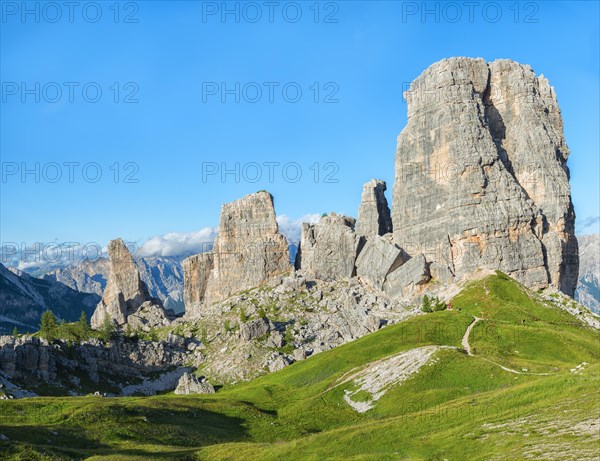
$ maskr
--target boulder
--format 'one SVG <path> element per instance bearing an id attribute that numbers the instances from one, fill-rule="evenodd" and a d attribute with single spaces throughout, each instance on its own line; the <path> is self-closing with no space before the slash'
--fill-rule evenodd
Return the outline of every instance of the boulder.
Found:
<path id="1" fill-rule="evenodd" d="M 363 185 L 361 201 L 356 222 L 356 234 L 368 237 L 383 235 L 392 232 L 392 223 L 389 206 L 385 196 L 386 186 L 385 181 L 374 179 Z"/>
<path id="2" fill-rule="evenodd" d="M 168 326 L 174 317 L 174 313 L 169 310 L 165 310 L 163 306 L 155 300 L 144 302 L 135 313 L 131 314 L 127 317 L 127 324 L 134 328 L 139 328 L 145 331 L 148 331 L 153 328 Z"/>
<path id="3" fill-rule="evenodd" d="M 297 270 L 302 270 L 305 276 L 326 280 L 335 280 L 347 277 L 352 277 L 355 273 L 355 261 L 359 250 L 361 240 L 354 232 L 355 219 L 333 213 L 328 216 L 323 216 L 317 224 L 302 223 L 301 240 L 295 263 Z"/>
<path id="4" fill-rule="evenodd" d="M 199 379 L 195 376 L 188 372 L 186 372 L 180 378 L 174 393 L 179 395 L 202 394 L 211 394 L 216 392 L 212 384 L 203 377 Z"/>
<path id="5" fill-rule="evenodd" d="M 448 267 L 442 263 L 434 262 L 430 264 L 429 268 L 433 283 L 434 282 L 438 282 L 444 286 L 452 284 L 454 280 L 454 276 Z"/>
<path id="6" fill-rule="evenodd" d="M 402 265 L 408 258 L 402 249 L 392 243 L 391 238 L 391 234 L 384 237 L 380 236 L 370 236 L 366 241 L 356 260 L 356 275 L 377 289 L 382 290 L 386 277 L 392 272 Z"/>
<path id="7" fill-rule="evenodd" d="M 400 298 L 411 297 L 418 293 L 419 289 L 425 285 L 431 278 L 427 262 L 422 254 L 417 254 L 397 269 L 387 275 L 383 287 L 384 292 L 393 298 Z"/>
<path id="8" fill-rule="evenodd" d="M 428 261 L 447 268 L 459 281 L 478 269 L 499 269 L 533 289 L 553 286 L 569 294 L 573 293 L 578 268 L 573 209 L 568 182 L 569 174 L 566 162 L 569 152 L 564 140 L 561 117 L 554 92 L 544 77 L 536 77 L 530 67 L 510 61 L 498 61 L 488 64 L 482 59 L 452 58 L 433 64 L 416 79 L 405 94 L 408 105 L 408 123 L 399 136 L 396 156 L 392 214 L 394 241 L 410 255 L 424 254 Z"/>
<path id="9" fill-rule="evenodd" d="M 249 341 L 265 336 L 270 330 L 270 324 L 268 320 L 264 318 L 258 319 L 243 323 L 244 322 L 240 322 L 240 335 L 241 339 L 245 341 Z"/>
<path id="10" fill-rule="evenodd" d="M 291 364 L 291 361 L 286 357 L 282 355 L 279 355 L 274 358 L 268 363 L 268 368 L 270 372 L 273 372 L 278 371 L 282 369 Z"/>

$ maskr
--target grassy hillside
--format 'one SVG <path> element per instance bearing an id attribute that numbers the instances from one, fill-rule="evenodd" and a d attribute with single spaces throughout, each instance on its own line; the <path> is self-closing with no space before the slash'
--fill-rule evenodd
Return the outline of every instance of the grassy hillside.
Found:
<path id="1" fill-rule="evenodd" d="M 454 309 L 423 315 L 385 329 L 253 381 L 227 388 L 211 396 L 183 396 L 167 395 L 148 398 L 40 398 L 0 402 L 0 433 L 9 438 L 0 444 L 1 459 L 85 459 L 102 460 L 171 459 L 194 460 L 288 460 L 511 459 L 597 459 L 600 449 L 600 333 L 582 325 L 578 319 L 545 301 L 502 274 L 471 283 L 452 302 Z M 431 351 L 431 357 L 421 368 L 379 391 L 364 388 L 373 374 L 385 378 L 412 364 L 408 357 L 422 357 L 419 351 Z M 472 356 L 463 351 L 462 338 L 475 317 L 480 318 L 467 337 Z M 360 403 L 370 402 L 371 408 L 359 414 L 344 398 Z"/>

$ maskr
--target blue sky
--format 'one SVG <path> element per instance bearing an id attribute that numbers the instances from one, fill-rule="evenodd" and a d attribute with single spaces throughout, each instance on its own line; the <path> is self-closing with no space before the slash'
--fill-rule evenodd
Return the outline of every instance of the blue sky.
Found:
<path id="1" fill-rule="evenodd" d="M 597 2 L 519 2 L 480 2 L 471 19 L 464 3 L 456 2 L 460 10 L 432 1 L 427 7 L 440 13 L 421 16 L 422 2 L 319 2 L 317 21 L 313 2 L 301 2 L 275 11 L 271 23 L 266 3 L 239 4 L 241 18 L 220 15 L 221 2 L 121 2 L 116 12 L 113 1 L 98 3 L 102 17 L 93 23 L 98 11 L 82 2 L 70 21 L 68 8 L 59 11 L 42 3 L 38 15 L 22 15 L 21 2 L 2 2 L 0 78 L 3 82 L 0 133 L 4 177 L 1 186 L 1 242 L 105 242 L 117 236 L 136 241 L 171 232 L 187 233 L 217 224 L 221 204 L 263 188 L 274 194 L 277 212 L 295 219 L 308 214 L 335 211 L 356 216 L 362 184 L 373 177 L 386 180 L 391 189 L 396 138 L 407 121 L 402 90 L 431 63 L 453 56 L 514 59 L 547 76 L 556 90 L 565 124 L 578 233 L 598 232 L 599 198 L 599 11 Z M 203 177 L 203 166 L 234 169 L 240 164 L 240 181 L 230 174 L 223 183 L 218 174 Z M 40 182 L 31 174 L 20 180 L 22 165 L 33 170 L 40 163 Z M 240 83 L 240 102 L 232 94 L 221 94 L 220 83 L 233 90 Z M 257 4 L 263 16 L 256 22 L 249 22 L 257 16 Z M 251 182 L 256 176 L 260 165 L 262 180 Z M 273 102 L 269 101 L 268 87 L 273 88 Z M 33 93 L 23 93 L 22 82 Z M 103 93 L 94 104 L 98 87 Z M 303 93 L 294 103 L 298 87 Z"/>

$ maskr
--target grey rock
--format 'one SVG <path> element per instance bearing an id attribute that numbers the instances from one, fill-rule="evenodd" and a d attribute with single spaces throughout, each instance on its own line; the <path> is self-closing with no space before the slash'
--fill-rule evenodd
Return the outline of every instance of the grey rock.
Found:
<path id="1" fill-rule="evenodd" d="M 486 115 L 491 132 L 501 157 L 517 181 L 534 204 L 533 208 L 541 210 L 542 221 L 536 230 L 541 239 L 547 259 L 545 266 L 548 272 L 548 284 L 572 297 L 577 283 L 579 262 L 577 240 L 574 233 L 575 215 L 571 199 L 567 159 L 570 153 L 564 137 L 562 117 L 554 89 L 543 75 L 537 77 L 530 66 L 522 65 L 510 60 L 497 60 L 489 64 L 489 98 L 486 102 Z"/>
<path id="2" fill-rule="evenodd" d="M 96 339 L 82 342 L 74 345 L 59 341 L 49 345 L 46 341 L 30 336 L 18 337 L 0 336 L 0 384 L 4 385 L 11 395 L 19 398 L 35 395 L 23 388 L 48 383 L 70 394 L 79 393 L 82 380 L 76 378 L 85 374 L 92 383 L 106 382 L 119 383 L 122 396 L 137 393 L 151 394 L 161 391 L 174 389 L 183 371 L 187 371 L 190 364 L 197 367 L 205 360 L 204 356 L 196 351 L 188 351 L 188 341 L 179 336 L 171 334 L 166 341 L 156 341 L 134 340 L 119 337 L 105 344 Z M 127 384 L 132 378 L 143 382 L 136 384 Z M 189 339 L 190 344 L 197 340 Z"/>
<path id="3" fill-rule="evenodd" d="M 241 339 L 245 341 L 249 341 L 255 339 L 265 336 L 270 330 L 270 325 L 268 320 L 263 318 L 258 319 L 254 320 L 244 323 L 240 322 L 240 335 Z"/>
<path id="4" fill-rule="evenodd" d="M 391 242 L 391 234 L 385 237 L 379 236 L 374 236 L 368 237 L 364 246 L 360 252 L 356 260 L 356 275 L 367 281 L 372 286 L 382 291 L 387 276 L 403 264 L 408 258 L 404 251 L 400 248 Z"/>
<path id="5" fill-rule="evenodd" d="M 411 297 L 419 291 L 431 278 L 425 257 L 421 254 L 417 254 L 397 269 L 388 275 L 384 283 L 383 289 L 390 297 Z"/>
<path id="6" fill-rule="evenodd" d="M 271 193 L 261 191 L 223 205 L 220 217 L 218 235 L 213 246 L 213 269 L 206 285 L 205 303 L 210 304 L 228 297 L 235 293 L 261 285 L 280 275 L 288 272 L 292 269 L 289 260 L 288 240 L 279 232 Z"/>
<path id="7" fill-rule="evenodd" d="M 451 58 L 432 65 L 417 78 L 405 94 L 408 102 L 408 123 L 398 138 L 392 213 L 395 243 L 412 255 L 423 253 L 429 261 L 447 267 L 459 281 L 477 269 L 499 269 L 533 289 L 553 286 L 569 294 L 573 293 L 577 271 L 577 245 L 573 234 L 574 214 L 571 202 L 566 161 L 569 152 L 564 141 L 560 114 L 554 93 L 545 78 L 536 76 L 530 68 L 511 61 L 497 61 L 488 65 L 483 59 Z"/>
<path id="8" fill-rule="evenodd" d="M 56 364 L 51 347 L 46 340 L 41 339 L 29 336 L 25 336 L 17 338 L 10 336 L 0 336 L 0 370 L 5 373 L 8 377 L 24 378 L 30 375 L 47 382 L 55 378 L 56 374 Z"/>
<path id="9" fill-rule="evenodd" d="M 151 297 L 145 283 L 141 281 L 139 272 L 130 253 L 122 239 L 115 239 L 108 244 L 110 272 L 108 282 L 104 291 L 102 299 L 96 308 L 91 320 L 92 328 L 100 328 L 108 315 L 109 320 L 119 325 L 124 325 L 128 322 L 128 318 L 132 315 L 132 321 L 138 325 L 145 313 L 149 315 L 145 323 L 151 326 L 168 324 L 168 319 L 160 300 Z"/>
<path id="10" fill-rule="evenodd" d="M 167 344 L 171 347 L 178 348 L 182 349 L 186 347 L 186 340 L 184 337 L 171 333 L 169 333 L 166 339 Z M 193 344 L 197 345 L 195 340 L 194 338 L 191 342 L 190 340 L 190 345 Z"/>
<path id="11" fill-rule="evenodd" d="M 271 331 L 268 339 L 268 343 L 267 343 L 269 347 L 280 348 L 284 345 L 284 338 L 281 332 L 277 331 Z"/>
<path id="12" fill-rule="evenodd" d="M 346 277 L 352 277 L 355 271 L 354 265 L 361 240 L 354 232 L 355 219 L 332 213 L 328 216 L 323 216 L 317 224 L 302 223 L 302 229 L 301 240 L 296 259 L 296 269 L 301 270 L 305 276 L 326 280 L 335 280 Z"/>
<path id="13" fill-rule="evenodd" d="M 305 277 L 298 273 L 294 273 L 288 277 L 283 278 L 280 284 L 273 290 L 277 293 L 281 293 L 301 291 L 306 289 L 306 281 Z"/>
<path id="14" fill-rule="evenodd" d="M 214 260 L 212 252 L 206 252 L 186 258 L 183 262 L 184 278 L 184 300 L 186 308 L 186 315 L 192 316 L 198 313 L 204 301 L 207 284 L 210 276 L 214 267 Z"/>
<path id="15" fill-rule="evenodd" d="M 430 264 L 429 268 L 431 276 L 434 281 L 439 283 L 445 286 L 452 284 L 454 281 L 454 276 L 448 267 L 442 263 L 441 263 L 435 261 Z"/>
<path id="16" fill-rule="evenodd" d="M 148 376 L 139 383 L 131 384 L 121 387 L 121 395 L 125 396 L 138 395 L 154 395 L 160 392 L 175 390 L 181 378 L 190 368 L 178 367 L 175 369 L 161 372 L 158 376 Z"/>
<path id="17" fill-rule="evenodd" d="M 283 355 L 279 355 L 269 362 L 268 367 L 268 368 L 270 372 L 274 372 L 282 369 L 288 366 L 291 362 L 284 356 Z"/>
<path id="18" fill-rule="evenodd" d="M 305 359 L 306 357 L 306 351 L 303 349 L 298 348 L 300 349 L 295 349 L 293 353 L 293 357 L 295 361 L 300 361 Z"/>
<path id="19" fill-rule="evenodd" d="M 139 328 L 145 331 L 148 331 L 153 328 L 169 326 L 173 317 L 173 313 L 165 310 L 163 306 L 155 300 L 144 302 L 135 313 L 128 315 L 126 323 L 135 329 L 135 328 Z"/>
<path id="20" fill-rule="evenodd" d="M 210 394 L 215 393 L 215 390 L 211 383 L 204 378 L 199 379 L 195 376 L 190 373 L 186 372 L 180 378 L 174 393 L 179 395 L 202 394 Z"/>
<path id="21" fill-rule="evenodd" d="M 385 196 L 386 186 L 385 181 L 374 179 L 364 184 L 362 192 L 361 202 L 356 223 L 356 234 L 368 237 L 386 234 L 392 232 L 392 222 L 389 208 L 387 200 Z"/>
<path id="22" fill-rule="evenodd" d="M 382 327 L 383 323 L 381 318 L 374 316 L 369 316 L 365 325 L 366 329 L 370 332 L 375 332 L 379 330 Z"/>

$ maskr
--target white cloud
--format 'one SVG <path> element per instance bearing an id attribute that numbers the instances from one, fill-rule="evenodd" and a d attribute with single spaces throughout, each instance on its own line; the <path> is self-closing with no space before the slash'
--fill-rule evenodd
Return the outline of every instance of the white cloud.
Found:
<path id="1" fill-rule="evenodd" d="M 76 242 L 60 243 L 56 242 L 44 243 L 37 242 L 30 245 L 23 243 L 11 243 L 3 244 L 0 248 L 0 262 L 7 266 L 11 266 L 35 275 L 46 273 L 56 268 L 79 263 L 83 258 L 94 259 L 107 255 L 107 245 L 93 242 L 84 244 Z M 134 257 L 182 257 L 200 253 L 211 249 L 212 244 L 217 236 L 217 228 L 207 227 L 194 232 L 186 233 L 173 232 L 149 238 L 139 244 L 131 241 L 125 241 Z M 281 215 L 277 217 L 280 232 L 285 235 L 290 243 L 296 243 L 300 241 L 302 223 L 316 223 L 320 218 L 320 214 L 308 214 L 294 220 L 286 215 Z"/>
<path id="2" fill-rule="evenodd" d="M 308 223 L 312 224 L 318 222 L 321 216 L 318 214 L 308 214 L 294 220 L 285 215 L 281 215 L 276 218 L 279 226 L 279 232 L 285 235 L 290 243 L 297 243 L 300 241 L 301 233 L 301 227 L 302 223 Z"/>
<path id="3" fill-rule="evenodd" d="M 146 257 L 157 256 L 169 257 L 170 256 L 188 256 L 209 250 L 217 234 L 216 228 L 207 227 L 198 231 L 189 233 L 179 233 L 173 232 L 158 236 L 152 237 L 142 243 L 139 249 L 136 253 L 136 256 Z"/>

